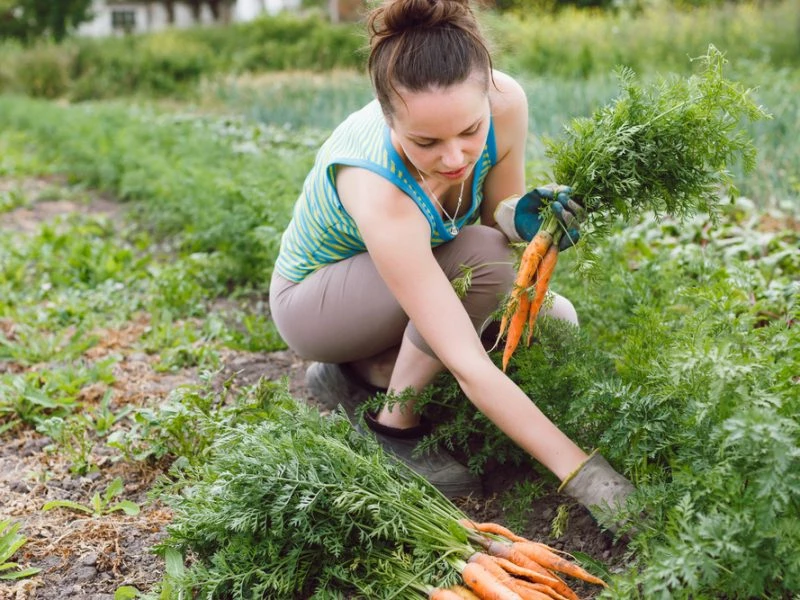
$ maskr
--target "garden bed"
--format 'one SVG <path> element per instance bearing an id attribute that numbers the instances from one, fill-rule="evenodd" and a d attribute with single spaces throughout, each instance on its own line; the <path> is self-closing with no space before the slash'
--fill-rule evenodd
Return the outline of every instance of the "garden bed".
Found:
<path id="1" fill-rule="evenodd" d="M 76 600 L 110 600 L 121 586 L 130 586 L 147 593 L 160 581 L 164 568 L 163 559 L 151 550 L 163 537 L 172 517 L 168 509 L 149 494 L 154 481 L 168 469 L 171 457 L 138 462 L 121 459 L 118 451 L 108 446 L 89 428 L 84 433 L 94 438 L 89 456 L 81 457 L 91 466 L 85 474 L 75 474 L 75 461 L 50 438 L 29 427 L 18 426 L 0 436 L 0 518 L 21 523 L 20 533 L 28 540 L 13 559 L 22 566 L 41 569 L 39 573 L 23 580 L 0 583 L 0 599 Z M 151 326 L 149 315 L 140 312 L 134 320 L 94 332 L 98 340 L 77 359 L 86 366 L 113 360 L 113 383 L 86 385 L 75 397 L 82 410 L 97 410 L 109 389 L 111 401 L 104 408 L 117 415 L 126 408 L 157 407 L 177 389 L 201 384 L 197 367 L 168 370 L 159 369 L 160 351 L 143 351 L 143 337 Z M 527 521 L 520 533 L 564 550 L 583 553 L 614 570 L 623 566 L 625 545 L 600 530 L 586 510 L 565 497 L 550 492 L 532 500 L 529 507 L 513 507 L 518 521 L 522 514 Z M 91 192 L 77 200 L 47 200 L 49 190 L 65 183 L 58 180 L 32 179 L 12 182 L 0 180 L 0 184 L 27 194 L 25 205 L 0 216 L 0 228 L 9 236 L 35 235 L 42 227 L 65 223 L 70 216 L 110 218 L 122 230 L 126 217 L 120 206 Z M 305 389 L 303 379 L 307 363 L 289 351 L 251 352 L 222 350 L 214 387 L 227 380 L 231 391 L 255 385 L 262 377 L 275 381 L 286 378 L 293 397 L 314 404 Z M 504 494 L 530 474 L 510 467 L 499 467 L 484 475 L 484 494 L 458 499 L 455 503 L 473 519 L 508 524 Z M 70 501 L 90 508 L 93 495 L 103 496 L 117 477 L 124 482 L 123 492 L 108 499 L 94 514 L 64 507 L 42 510 L 49 501 Z M 20 374 L 45 370 L 47 365 L 0 360 L 0 373 Z M 141 508 L 136 516 L 110 508 L 124 498 Z M 5 319 L 2 323 L 5 338 L 14 341 L 15 324 Z M 229 313 L 235 300 L 217 300 L 219 311 Z M 574 586 L 586 598 L 593 596 L 594 588 Z M 556 516 L 564 527 L 559 536 L 552 536 Z"/>

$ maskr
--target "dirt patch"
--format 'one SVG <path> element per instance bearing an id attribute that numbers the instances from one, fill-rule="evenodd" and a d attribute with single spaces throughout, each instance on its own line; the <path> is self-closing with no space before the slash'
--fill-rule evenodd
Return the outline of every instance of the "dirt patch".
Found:
<path id="1" fill-rule="evenodd" d="M 41 177 L 21 179 L 0 178 L 0 194 L 12 193 L 26 200 L 24 205 L 4 213 L 0 213 L 0 230 L 30 233 L 38 231 L 42 224 L 70 214 L 91 214 L 97 216 L 106 216 L 113 219 L 119 218 L 123 211 L 123 205 L 95 193 L 87 194 L 80 188 L 69 186 L 63 177 Z"/>

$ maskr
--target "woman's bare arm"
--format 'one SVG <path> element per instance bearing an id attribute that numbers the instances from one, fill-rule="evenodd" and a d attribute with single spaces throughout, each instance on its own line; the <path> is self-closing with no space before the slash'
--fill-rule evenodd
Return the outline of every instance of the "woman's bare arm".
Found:
<path id="1" fill-rule="evenodd" d="M 469 399 L 506 434 L 559 477 L 564 478 L 585 459 L 586 455 L 565 436 L 489 358 L 470 320 L 450 282 L 436 261 L 430 247 L 430 226 L 411 199 L 381 177 L 365 170 L 356 168 L 343 168 L 337 176 L 337 187 L 344 206 L 356 221 L 376 268 L 391 291 L 443 365 L 452 373 Z"/>

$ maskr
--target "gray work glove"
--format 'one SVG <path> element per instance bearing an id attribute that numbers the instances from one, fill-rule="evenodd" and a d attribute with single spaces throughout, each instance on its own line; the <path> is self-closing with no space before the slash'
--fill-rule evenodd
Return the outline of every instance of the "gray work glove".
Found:
<path id="1" fill-rule="evenodd" d="M 598 453 L 594 452 L 575 472 L 565 479 L 558 491 L 573 498 L 588 509 L 601 526 L 615 533 L 621 528 L 625 525 L 613 518 L 625 506 L 627 498 L 636 490 L 630 481 L 620 474 Z"/>

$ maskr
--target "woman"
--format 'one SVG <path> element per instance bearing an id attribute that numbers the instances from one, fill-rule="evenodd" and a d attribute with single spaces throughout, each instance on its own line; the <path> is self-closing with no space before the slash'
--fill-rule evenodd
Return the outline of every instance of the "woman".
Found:
<path id="1" fill-rule="evenodd" d="M 310 389 L 323 404 L 352 406 L 378 387 L 394 392 L 424 389 L 443 368 L 449 370 L 472 403 L 513 440 L 567 484 L 564 489 L 586 505 L 621 502 L 632 487 L 598 455 L 589 456 L 558 429 L 490 359 L 478 335 L 515 279 L 509 239 L 529 239 L 537 229 L 543 200 L 549 200 L 565 225 L 572 228 L 579 206 L 569 198 L 569 188 L 541 188 L 525 194 L 524 163 L 529 110 L 523 89 L 511 77 L 492 69 L 491 58 L 472 11 L 465 0 L 389 0 L 369 15 L 370 47 L 369 72 L 377 99 L 344 120 L 320 149 L 284 236 L 270 291 L 271 313 L 283 338 L 300 356 L 317 361 L 306 374 Z M 409 406 L 393 406 L 365 419 L 383 445 L 451 496 L 474 492 L 477 482 L 469 471 L 445 453 L 414 458 L 409 451 L 427 428 Z M 465 298 L 459 298 L 451 284 L 465 264 L 475 269 Z M 578 324 L 575 312 L 568 300 L 557 296 L 550 313 Z"/>

